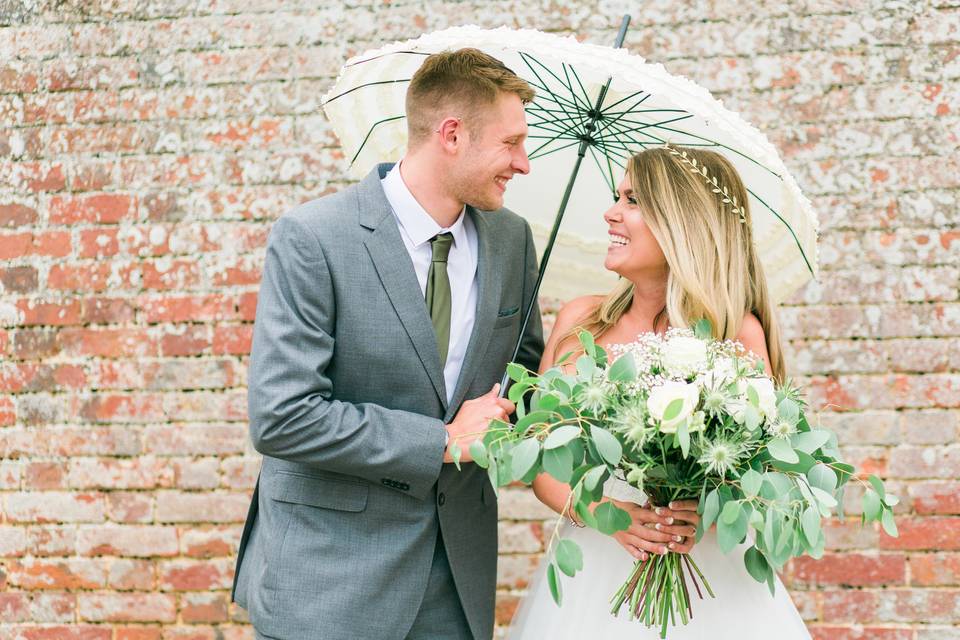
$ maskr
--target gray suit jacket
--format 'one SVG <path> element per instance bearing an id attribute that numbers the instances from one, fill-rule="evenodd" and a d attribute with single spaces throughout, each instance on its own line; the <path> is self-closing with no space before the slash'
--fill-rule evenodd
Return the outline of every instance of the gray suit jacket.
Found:
<path id="1" fill-rule="evenodd" d="M 262 633 L 282 639 L 403 638 L 415 617 L 425 591 L 439 526 L 466 617 L 476 638 L 486 640 L 492 636 L 497 556 L 497 506 L 485 471 L 471 463 L 459 470 L 442 462 L 446 423 L 453 418 L 463 401 L 483 394 L 499 381 L 519 336 L 523 311 L 530 302 L 537 274 L 536 256 L 528 224 L 510 211 L 482 212 L 467 207 L 479 235 L 478 302 L 475 325 L 453 400 L 448 404 L 432 324 L 409 256 L 379 181 L 391 165 L 379 165 L 358 185 L 302 205 L 280 218 L 271 230 L 259 297 L 249 372 L 249 415 L 252 443 L 263 456 L 261 474 L 240 545 L 233 595 Z M 543 347 L 539 308 L 535 308 L 517 360 L 535 369 Z"/>

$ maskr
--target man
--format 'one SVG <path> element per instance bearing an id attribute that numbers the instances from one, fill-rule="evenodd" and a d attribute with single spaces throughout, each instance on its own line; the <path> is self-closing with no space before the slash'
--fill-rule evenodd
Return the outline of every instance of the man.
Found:
<path id="1" fill-rule="evenodd" d="M 468 445 L 486 430 L 491 419 L 506 419 L 515 406 L 497 397 L 498 383 L 520 335 L 522 312 L 535 301 L 536 255 L 528 224 L 502 206 L 506 184 L 514 175 L 527 173 L 525 103 L 534 98 L 530 86 L 495 59 L 474 49 L 430 55 L 411 81 L 407 92 L 408 150 L 399 165 L 378 165 L 359 185 L 297 207 L 275 223 L 268 244 L 256 320 L 249 375 L 250 432 L 255 448 L 264 455 L 261 474 L 239 552 L 233 598 L 248 610 L 259 637 L 293 640 L 488 638 L 492 636 L 497 553 L 497 506 L 486 472 L 470 462 Z M 535 307 L 517 359 L 536 370 L 543 347 L 539 310 Z M 449 444 L 463 447 L 462 472 L 453 466 Z"/>

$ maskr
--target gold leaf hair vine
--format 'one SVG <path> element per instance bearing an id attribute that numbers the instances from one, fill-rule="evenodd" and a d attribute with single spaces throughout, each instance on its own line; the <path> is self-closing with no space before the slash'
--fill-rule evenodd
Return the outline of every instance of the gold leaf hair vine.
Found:
<path id="1" fill-rule="evenodd" d="M 688 165 L 690 171 L 701 176 L 707 183 L 713 193 L 720 195 L 723 203 L 729 205 L 732 213 L 738 215 L 741 224 L 746 224 L 746 215 L 745 208 L 739 204 L 736 195 L 730 195 L 725 185 L 721 186 L 718 182 L 716 176 L 710 176 L 705 165 L 698 162 L 696 158 L 688 155 L 686 151 L 680 151 L 671 146 L 668 142 L 664 142 L 664 148 L 681 162 Z"/>

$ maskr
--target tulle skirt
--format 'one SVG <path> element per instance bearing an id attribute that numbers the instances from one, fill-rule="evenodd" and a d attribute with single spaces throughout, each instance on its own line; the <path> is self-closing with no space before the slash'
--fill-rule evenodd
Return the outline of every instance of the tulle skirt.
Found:
<path id="1" fill-rule="evenodd" d="M 646 627 L 638 620 L 630 620 L 625 606 L 616 618 L 611 613 L 610 599 L 632 570 L 634 560 L 615 539 L 589 528 L 577 528 L 565 522 L 560 535 L 578 542 L 584 552 L 584 567 L 573 579 L 562 575 L 563 605 L 558 607 L 552 599 L 545 575 L 547 562 L 542 562 L 506 636 L 511 640 L 552 640 L 593 638 L 642 640 L 659 638 L 659 629 Z M 777 577 L 775 595 L 771 596 L 767 585 L 756 582 L 746 570 L 742 557 L 751 544 L 745 542 L 726 555 L 719 549 L 715 529 L 706 533 L 690 552 L 717 596 L 712 598 L 705 592 L 702 600 L 691 592 L 692 618 L 686 626 L 679 624 L 668 628 L 667 640 L 769 640 L 775 634 L 776 640 L 809 640 L 810 635 L 787 591 Z"/>

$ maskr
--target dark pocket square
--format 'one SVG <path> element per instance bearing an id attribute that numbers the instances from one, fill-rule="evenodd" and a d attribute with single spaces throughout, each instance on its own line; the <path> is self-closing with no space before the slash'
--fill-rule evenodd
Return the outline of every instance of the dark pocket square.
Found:
<path id="1" fill-rule="evenodd" d="M 514 307 L 498 311 L 498 317 L 505 317 L 513 315 L 519 311 L 519 307 Z"/>

